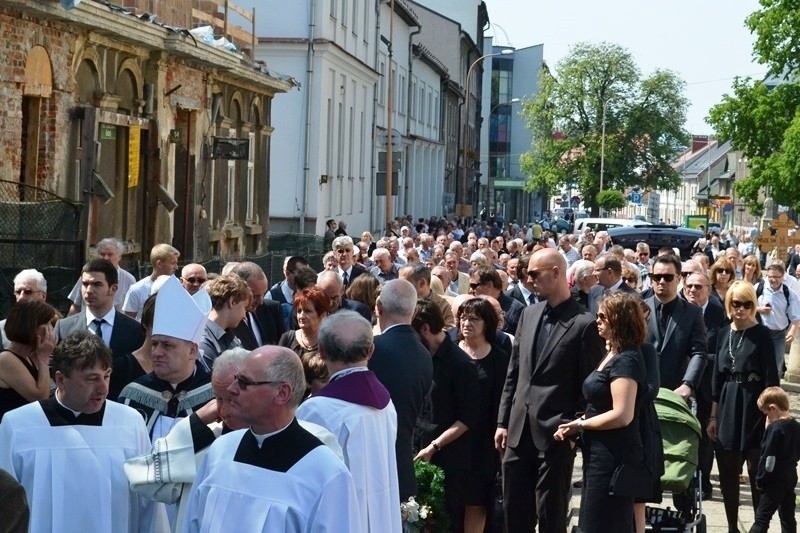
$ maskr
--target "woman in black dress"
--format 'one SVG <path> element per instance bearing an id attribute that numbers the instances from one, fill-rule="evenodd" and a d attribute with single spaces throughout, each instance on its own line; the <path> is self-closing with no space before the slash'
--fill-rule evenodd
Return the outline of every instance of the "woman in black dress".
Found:
<path id="1" fill-rule="evenodd" d="M 59 313 L 47 303 L 37 300 L 22 300 L 11 308 L 5 324 L 5 332 L 9 342 L 8 347 L 0 353 L 0 421 L 5 413 L 31 402 L 49 398 L 50 389 L 49 360 L 57 340 L 54 331 L 54 326 Z"/>
<path id="2" fill-rule="evenodd" d="M 609 489 L 614 472 L 622 464 L 638 467 L 646 466 L 638 419 L 640 402 L 647 390 L 644 364 L 640 348 L 645 340 L 647 328 L 640 298 L 633 294 L 614 292 L 608 294 L 600 304 L 597 317 L 599 335 L 606 340 L 607 354 L 596 370 L 587 377 L 583 385 L 583 393 L 588 403 L 585 417 L 560 425 L 553 438 L 563 440 L 582 432 L 584 461 L 583 465 L 584 483 L 582 493 L 579 526 L 583 533 L 597 533 L 632 531 L 634 496 L 609 495 Z"/>
<path id="3" fill-rule="evenodd" d="M 480 389 L 478 414 L 475 427 L 470 429 L 471 450 L 470 465 L 465 488 L 465 513 L 464 532 L 482 533 L 487 519 L 487 512 L 493 501 L 493 491 L 499 466 L 499 457 L 494 446 L 494 436 L 499 405 L 509 360 L 509 355 L 495 344 L 497 327 L 499 318 L 491 303 L 483 298 L 473 298 L 462 303 L 457 312 L 457 321 L 459 329 L 459 346 L 468 356 L 477 369 Z"/>
<path id="4" fill-rule="evenodd" d="M 145 339 L 141 347 L 131 353 L 114 357 L 108 395 L 107 399 L 116 401 L 124 387 L 139 378 L 153 371 L 152 354 L 152 331 L 155 307 L 156 294 L 152 294 L 144 303 L 142 309 L 141 325 L 145 333 Z"/>
<path id="5" fill-rule="evenodd" d="M 719 332 L 719 347 L 712 376 L 712 406 L 707 431 L 710 439 L 716 443 L 716 455 L 720 478 L 720 483 L 729 531 L 738 531 L 739 476 L 746 460 L 754 508 L 758 508 L 760 494 L 755 486 L 761 440 L 764 430 L 764 415 L 758 410 L 757 399 L 765 388 L 779 384 L 773 345 L 769 329 L 756 321 L 756 293 L 751 283 L 744 281 L 735 281 L 728 290 L 725 301 L 726 311 L 732 322 Z"/>

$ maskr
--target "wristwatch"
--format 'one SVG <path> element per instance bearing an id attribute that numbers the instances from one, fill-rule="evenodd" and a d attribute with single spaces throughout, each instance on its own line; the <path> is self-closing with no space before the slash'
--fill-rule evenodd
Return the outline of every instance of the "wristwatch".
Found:
<path id="1" fill-rule="evenodd" d="M 435 440 L 431 442 L 431 444 L 436 452 L 439 452 L 441 449 L 437 442 Z"/>

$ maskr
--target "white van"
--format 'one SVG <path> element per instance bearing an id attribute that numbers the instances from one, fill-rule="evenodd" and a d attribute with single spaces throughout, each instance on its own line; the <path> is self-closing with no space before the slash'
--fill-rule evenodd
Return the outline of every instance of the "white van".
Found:
<path id="1" fill-rule="evenodd" d="M 579 235 L 587 227 L 591 227 L 595 232 L 600 231 L 604 231 L 610 228 L 617 227 L 644 226 L 651 224 L 643 220 L 627 219 L 603 218 L 576 218 L 575 222 L 574 233 Z"/>

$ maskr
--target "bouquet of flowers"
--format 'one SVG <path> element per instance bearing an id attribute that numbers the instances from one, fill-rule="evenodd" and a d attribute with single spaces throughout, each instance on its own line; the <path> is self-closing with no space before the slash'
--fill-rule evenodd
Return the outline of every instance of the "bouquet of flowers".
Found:
<path id="1" fill-rule="evenodd" d="M 404 533 L 431 533 L 449 530 L 449 521 L 445 510 L 444 495 L 444 473 L 438 466 L 422 461 L 416 461 L 414 465 L 416 478 L 418 485 L 418 493 L 416 497 L 411 497 L 405 502 L 401 503 L 401 515 Z"/>

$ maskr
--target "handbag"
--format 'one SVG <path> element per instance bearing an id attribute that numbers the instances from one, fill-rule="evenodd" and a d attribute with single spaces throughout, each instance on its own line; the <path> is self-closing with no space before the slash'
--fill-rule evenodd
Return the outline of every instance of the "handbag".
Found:
<path id="1" fill-rule="evenodd" d="M 653 482 L 653 478 L 649 468 L 643 464 L 636 465 L 623 463 L 618 466 L 612 475 L 609 487 L 609 495 L 621 497 L 634 497 L 651 493 Z"/>

